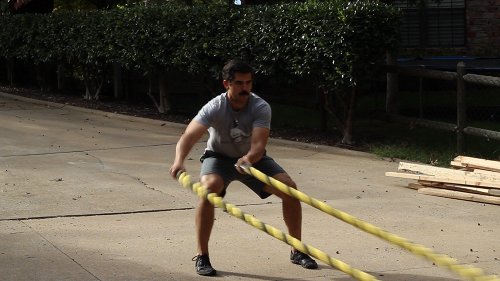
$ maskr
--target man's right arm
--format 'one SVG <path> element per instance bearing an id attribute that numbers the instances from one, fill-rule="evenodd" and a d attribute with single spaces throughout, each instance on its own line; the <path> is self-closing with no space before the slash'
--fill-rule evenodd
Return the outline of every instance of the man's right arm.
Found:
<path id="1" fill-rule="evenodd" d="M 206 131 L 209 128 L 196 120 L 192 120 L 187 127 L 185 131 L 177 143 L 176 148 L 175 158 L 173 163 L 170 169 L 170 175 L 175 179 L 179 171 L 185 171 L 184 162 L 185 159 L 195 144 L 199 141 Z"/>

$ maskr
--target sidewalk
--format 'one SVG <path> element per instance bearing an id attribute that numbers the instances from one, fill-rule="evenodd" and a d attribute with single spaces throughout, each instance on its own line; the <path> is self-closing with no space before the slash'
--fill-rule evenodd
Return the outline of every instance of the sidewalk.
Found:
<path id="1" fill-rule="evenodd" d="M 63 280 L 73 281 L 164 280 L 206 280 L 211 278 L 196 276 L 191 258 L 195 255 L 194 211 L 198 198 L 168 176 L 176 142 L 184 127 L 178 124 L 101 112 L 19 98 L 0 92 L 0 281 Z M 500 274 L 500 210 L 498 206 L 427 196 L 405 188 L 408 180 L 385 177 L 385 171 L 396 171 L 398 163 L 386 161 L 366 153 L 271 139 L 267 150 L 289 173 L 303 192 L 332 206 L 398 235 L 474 266 L 482 268 L 489 274 Z M 460 280 L 456 275 L 423 259 L 308 206 L 303 204 L 303 242 L 320 249 L 356 268 L 369 273 L 381 280 L 438 281 Z M 217 209 L 216 220 L 211 241 L 211 260 L 218 273 L 215 279 L 234 280 L 355 280 L 342 272 L 321 263 L 319 270 L 306 270 L 290 263 L 288 259 L 289 246 Z M 238 183 L 233 183 L 225 199 L 265 222 L 282 230 L 286 229 L 282 220 L 280 201 L 273 197 L 263 201 Z M 199 142 L 186 162 L 188 172 L 196 181 L 200 166 L 198 160 L 205 143 Z"/>

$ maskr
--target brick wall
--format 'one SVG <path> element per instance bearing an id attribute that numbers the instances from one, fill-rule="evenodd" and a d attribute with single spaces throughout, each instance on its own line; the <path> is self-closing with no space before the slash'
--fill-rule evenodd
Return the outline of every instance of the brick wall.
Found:
<path id="1" fill-rule="evenodd" d="M 500 57 L 500 0 L 470 0 L 466 2 L 466 36 L 468 53 L 472 55 Z"/>

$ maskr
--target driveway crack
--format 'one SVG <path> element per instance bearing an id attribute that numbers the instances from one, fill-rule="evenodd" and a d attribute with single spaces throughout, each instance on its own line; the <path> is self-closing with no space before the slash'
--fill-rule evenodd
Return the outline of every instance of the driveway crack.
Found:
<path id="1" fill-rule="evenodd" d="M 40 220 L 60 218 L 66 218 L 89 217 L 105 216 L 128 215 L 140 214 L 151 213 L 156 213 L 176 211 L 187 211 L 195 209 L 195 207 L 182 207 L 180 208 L 152 209 L 139 210 L 131 211 L 123 211 L 95 213 L 71 214 L 54 215 L 36 216 L 21 217 L 11 218 L 6 218 L 0 219 L 0 221 L 17 221 Z M 236 207 L 254 206 L 273 204 L 275 204 L 271 202 L 265 202 L 261 203 L 237 204 L 235 204 Z"/>
<path id="2" fill-rule="evenodd" d="M 91 272 L 80 263 L 73 258 L 68 254 L 61 249 L 40 233 L 33 229 L 30 225 L 23 221 L 20 222 L 23 224 L 53 247 L 55 249 L 69 259 L 83 270 L 95 278 L 95 280 L 102 281 L 102 279 L 98 278 L 96 275 Z"/>

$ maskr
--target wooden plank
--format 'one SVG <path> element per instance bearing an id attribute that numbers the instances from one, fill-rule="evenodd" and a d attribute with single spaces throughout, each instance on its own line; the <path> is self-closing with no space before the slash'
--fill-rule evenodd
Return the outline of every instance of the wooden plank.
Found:
<path id="1" fill-rule="evenodd" d="M 457 191 L 440 189 L 438 188 L 431 188 L 427 187 L 418 189 L 418 192 L 422 194 L 437 196 L 448 198 L 463 200 L 485 203 L 491 204 L 500 205 L 500 198 L 492 196 L 486 195 L 471 194 L 469 193 Z"/>
<path id="2" fill-rule="evenodd" d="M 475 169 L 466 166 L 466 164 L 462 164 L 461 162 L 455 161 L 451 160 L 453 161 L 450 161 L 450 164 L 452 168 L 459 170 L 469 171 L 473 171 Z"/>
<path id="3" fill-rule="evenodd" d="M 412 76 L 434 79 L 447 80 L 455 80 L 458 75 L 456 72 L 452 72 L 444 71 L 429 69 L 415 68 L 411 68 L 395 65 L 385 65 L 385 71 L 392 73 L 397 73 L 401 75 Z"/>
<path id="4" fill-rule="evenodd" d="M 500 198 L 500 190 L 496 189 L 491 189 L 488 191 L 489 195 L 495 196 L 499 196 Z"/>
<path id="5" fill-rule="evenodd" d="M 463 129 L 466 134 L 477 136 L 484 138 L 496 140 L 500 140 L 500 132 L 496 131 L 473 127 L 468 126 Z"/>
<path id="6" fill-rule="evenodd" d="M 455 132 L 457 128 L 455 124 L 436 121 L 422 119 L 409 117 L 404 116 L 396 114 L 390 114 L 389 113 L 388 118 L 392 121 L 403 123 L 407 123 L 411 124 L 415 126 L 438 129 L 446 131 Z"/>
<path id="7" fill-rule="evenodd" d="M 418 183 L 409 183 L 406 187 L 416 190 L 428 187 L 446 189 L 472 193 L 486 195 L 495 196 L 500 197 L 500 189 L 494 189 L 480 188 L 462 185 L 458 185 L 435 182 L 423 181 L 418 181 Z"/>
<path id="8" fill-rule="evenodd" d="M 500 161 L 487 160 L 485 159 L 471 157 L 463 156 L 458 156 L 454 158 L 454 161 L 460 162 L 463 166 L 464 164 L 468 167 L 472 167 L 491 171 L 500 172 Z"/>
<path id="9" fill-rule="evenodd" d="M 390 177 L 394 177 L 410 179 L 419 180 L 422 178 L 420 177 L 425 177 L 425 176 L 414 174 L 403 173 L 395 172 L 386 172 L 385 175 Z M 432 179 L 431 181 L 433 181 Z"/>
<path id="10" fill-rule="evenodd" d="M 418 164 L 416 163 L 400 162 L 398 168 L 399 171 L 409 171 L 416 172 L 428 175 L 435 175 L 439 174 L 446 175 L 452 174 L 455 172 L 460 172 L 460 171 L 428 165 Z"/>
<path id="11" fill-rule="evenodd" d="M 390 172 L 386 172 L 385 175 L 392 177 L 404 178 L 418 180 L 440 182 L 458 184 L 466 185 L 477 186 L 500 189 L 500 182 L 482 181 L 475 178 L 466 177 L 458 178 L 453 178 L 437 176 L 424 175 L 410 174 L 406 173 Z"/>
<path id="12" fill-rule="evenodd" d="M 487 175 L 491 175 L 496 177 L 500 176 L 500 172 L 496 171 L 481 169 L 480 167 L 476 168 L 467 166 L 468 164 L 463 163 L 456 161 L 450 161 L 450 164 L 453 168 L 462 170 L 467 171 L 473 171 L 474 173 Z"/>
<path id="13" fill-rule="evenodd" d="M 494 177 L 500 177 L 500 173 L 498 172 L 485 170 L 479 169 L 473 169 L 472 171 L 477 174 L 488 175 L 490 175 Z"/>
<path id="14" fill-rule="evenodd" d="M 408 188 L 417 190 L 421 188 L 424 188 L 425 186 L 421 184 L 417 183 L 409 183 L 407 186 Z"/>
<path id="15" fill-rule="evenodd" d="M 467 168 L 468 169 L 474 170 L 477 169 L 485 171 L 489 171 L 497 173 L 500 173 L 500 170 L 496 170 L 491 168 L 477 165 L 471 164 L 464 164 Z"/>
<path id="16" fill-rule="evenodd" d="M 491 189 L 487 188 L 475 187 L 471 186 L 454 184 L 442 183 L 434 182 L 420 181 L 417 183 L 423 187 L 430 187 L 444 189 L 452 190 L 477 194 L 495 196 L 500 196 L 496 194 L 500 194 L 500 190 Z M 491 192 L 492 190 L 498 192 Z"/>
<path id="17" fill-rule="evenodd" d="M 461 178 L 462 177 L 471 177 L 479 179 L 477 180 L 482 180 L 495 182 L 496 181 L 500 182 L 500 173 L 491 172 L 487 174 L 468 171 L 458 170 L 447 168 L 437 167 L 429 165 L 418 164 L 414 163 L 400 162 L 397 170 L 416 172 L 429 175 L 454 178 L 455 177 Z"/>

